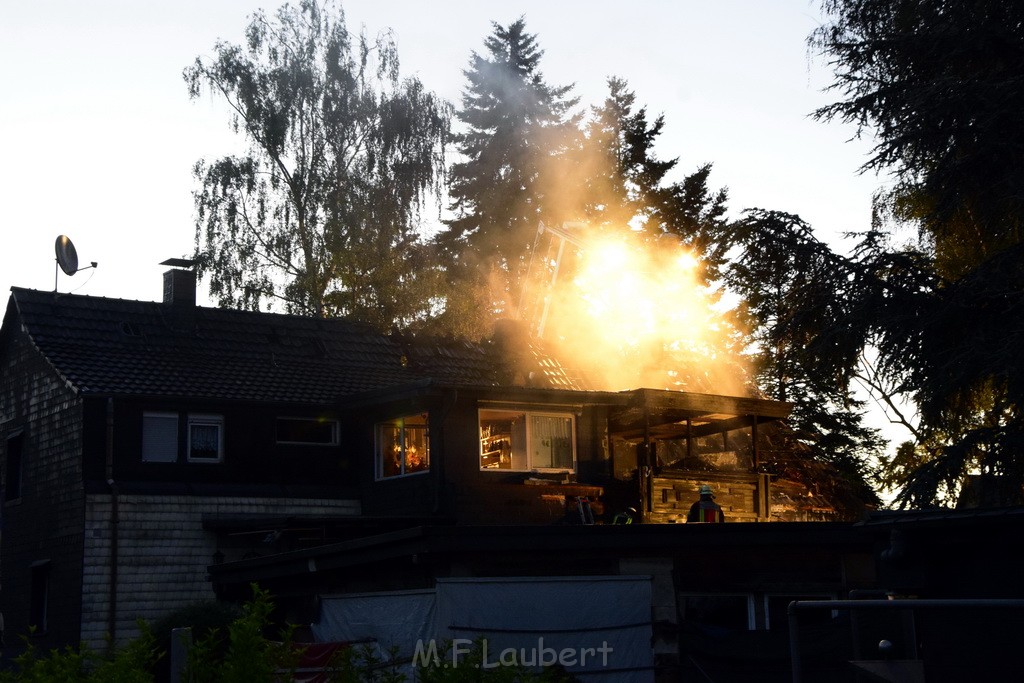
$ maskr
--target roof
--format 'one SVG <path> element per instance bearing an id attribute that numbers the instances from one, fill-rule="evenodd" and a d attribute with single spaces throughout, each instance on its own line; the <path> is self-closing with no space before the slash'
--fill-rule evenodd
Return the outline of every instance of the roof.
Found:
<path id="1" fill-rule="evenodd" d="M 68 294 L 13 288 L 4 323 L 5 331 L 16 325 L 15 316 L 35 346 L 74 389 L 84 395 L 133 395 L 311 403 L 327 403 L 366 392 L 419 382 L 489 388 L 507 383 L 508 369 L 494 344 L 445 339 L 382 334 L 367 326 L 344 319 L 319 319 L 298 316 Z M 558 369 L 558 362 L 534 355 L 546 369 L 533 380 L 534 386 L 579 390 L 578 381 Z"/>

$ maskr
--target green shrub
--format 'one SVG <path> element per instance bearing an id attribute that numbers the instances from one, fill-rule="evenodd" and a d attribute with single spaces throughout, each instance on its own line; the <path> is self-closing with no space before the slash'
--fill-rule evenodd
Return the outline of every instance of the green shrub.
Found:
<path id="1" fill-rule="evenodd" d="M 0 683 L 52 683 L 56 681 L 63 683 L 150 683 L 153 679 L 151 668 L 164 653 L 156 646 L 155 638 L 145 622 L 139 622 L 140 635 L 122 648 L 114 650 L 110 656 L 100 656 L 83 643 L 76 649 L 69 646 L 61 650 L 55 649 L 43 654 L 25 637 L 26 649 L 14 659 L 15 669 L 0 672 Z"/>

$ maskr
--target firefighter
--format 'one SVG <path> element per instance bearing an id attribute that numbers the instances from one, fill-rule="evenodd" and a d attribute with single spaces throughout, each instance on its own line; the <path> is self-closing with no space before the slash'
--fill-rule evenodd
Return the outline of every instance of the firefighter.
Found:
<path id="1" fill-rule="evenodd" d="M 700 486 L 699 492 L 700 496 L 699 500 L 693 503 L 689 511 L 687 518 L 687 523 L 715 523 L 724 522 L 724 515 L 720 506 L 714 502 L 714 496 L 713 491 L 710 486 L 705 484 Z"/>

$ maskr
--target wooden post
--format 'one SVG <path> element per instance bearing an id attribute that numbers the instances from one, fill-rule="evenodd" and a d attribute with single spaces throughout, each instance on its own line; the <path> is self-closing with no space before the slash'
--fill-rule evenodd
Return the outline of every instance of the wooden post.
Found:
<path id="1" fill-rule="evenodd" d="M 760 465 L 758 435 L 758 423 L 756 414 L 753 418 L 751 427 L 752 449 L 753 469 L 757 472 Z"/>
<path id="2" fill-rule="evenodd" d="M 192 631 L 191 627 L 185 627 L 183 628 L 173 628 L 171 632 L 170 673 L 170 680 L 176 682 L 185 680 L 183 677 L 187 670 L 188 654 L 193 644 Z M 191 676 L 187 680 L 192 681 Z"/>
<path id="3" fill-rule="evenodd" d="M 687 437 L 687 448 L 686 452 L 687 462 L 687 468 L 692 467 L 693 450 L 692 433 L 692 421 L 690 417 L 686 417 Z"/>
<path id="4" fill-rule="evenodd" d="M 641 512 L 642 520 L 645 524 L 649 519 L 649 514 L 653 509 L 653 476 L 650 434 L 650 414 L 648 408 L 645 404 L 644 409 L 643 462 L 639 466 L 643 473 L 641 480 Z"/>

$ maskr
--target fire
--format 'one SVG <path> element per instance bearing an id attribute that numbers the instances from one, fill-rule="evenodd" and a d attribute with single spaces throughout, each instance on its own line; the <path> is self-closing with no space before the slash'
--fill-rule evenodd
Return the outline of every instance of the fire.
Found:
<path id="1" fill-rule="evenodd" d="M 716 307 L 713 292 L 702 282 L 700 258 L 673 239 L 645 240 L 640 233 L 628 231 L 573 239 L 576 244 L 571 257 L 561 259 L 559 276 L 552 289 L 544 338 L 558 346 L 562 354 L 585 368 L 591 380 L 611 390 L 645 387 L 742 393 L 742 373 L 735 367 L 725 367 L 729 337 L 734 328 Z"/>

